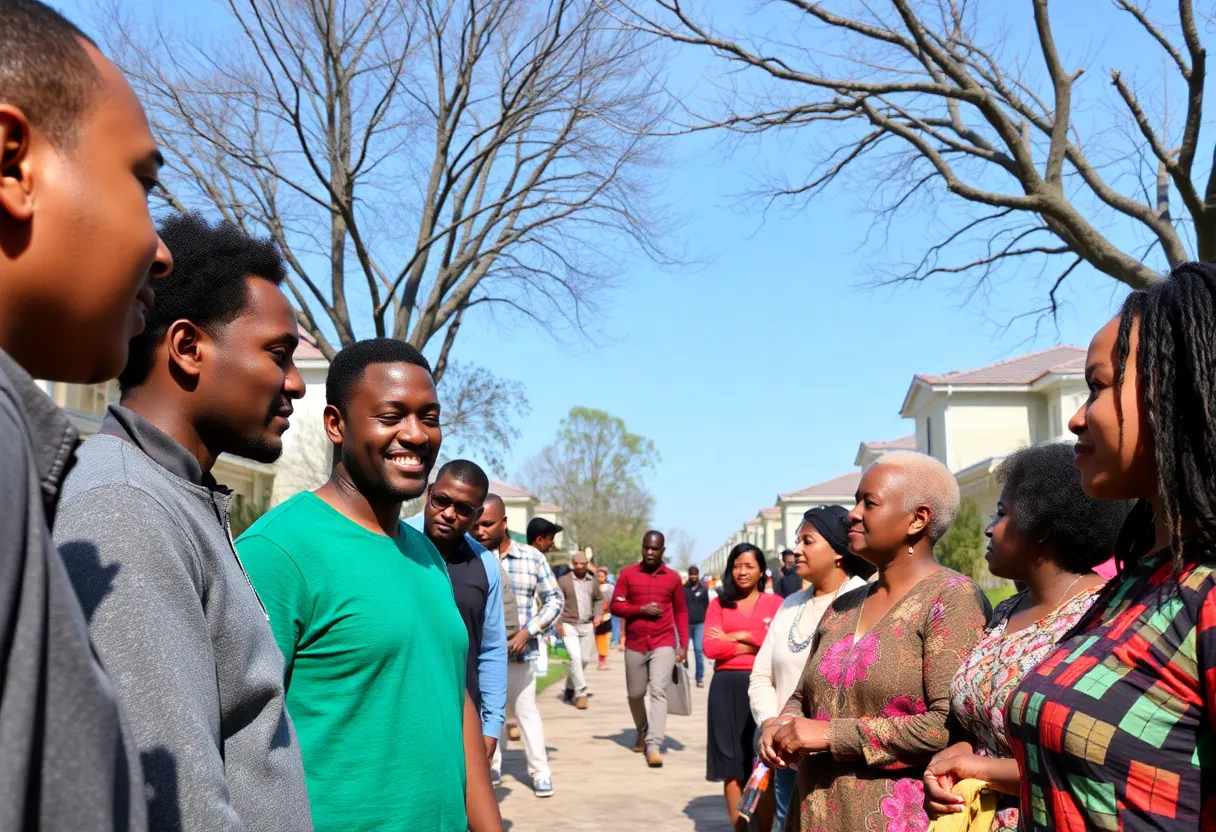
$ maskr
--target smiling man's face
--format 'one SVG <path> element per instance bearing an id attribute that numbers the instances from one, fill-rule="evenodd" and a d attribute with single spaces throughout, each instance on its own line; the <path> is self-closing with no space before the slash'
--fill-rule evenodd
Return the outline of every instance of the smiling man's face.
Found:
<path id="1" fill-rule="evenodd" d="M 370 364 L 353 386 L 341 420 L 342 460 L 359 490 L 370 500 L 400 502 L 416 498 L 424 492 L 429 474 L 441 446 L 440 407 L 431 374 L 424 367 L 404 362 Z"/>

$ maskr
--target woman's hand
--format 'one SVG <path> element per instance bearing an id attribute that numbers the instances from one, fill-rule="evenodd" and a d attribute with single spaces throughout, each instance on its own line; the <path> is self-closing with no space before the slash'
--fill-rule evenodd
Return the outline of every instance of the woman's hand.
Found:
<path id="1" fill-rule="evenodd" d="M 963 799 L 952 791 L 957 783 L 968 778 L 987 780 L 989 758 L 976 755 L 971 744 L 960 741 L 935 755 L 927 767 L 923 778 L 925 789 L 925 808 L 931 817 L 964 811 Z"/>
<path id="2" fill-rule="evenodd" d="M 761 733 L 757 750 L 760 760 L 771 768 L 777 768 L 784 767 L 784 763 L 778 755 L 773 743 L 773 738 L 778 729 L 785 723 L 781 720 L 789 721 L 790 717 L 766 719 L 761 726 Z"/>
<path id="3" fill-rule="evenodd" d="M 787 765 L 800 759 L 807 754 L 828 751 L 826 736 L 827 721 L 796 717 L 776 731 L 773 737 L 773 744 L 783 762 Z"/>

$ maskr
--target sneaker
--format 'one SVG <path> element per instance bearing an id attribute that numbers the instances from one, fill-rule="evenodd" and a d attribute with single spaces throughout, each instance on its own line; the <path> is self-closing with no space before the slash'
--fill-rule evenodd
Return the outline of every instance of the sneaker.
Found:
<path id="1" fill-rule="evenodd" d="M 663 766 L 662 756 L 658 747 L 652 747 L 646 750 L 646 762 L 649 768 L 658 768 Z"/>
<path id="2" fill-rule="evenodd" d="M 586 710 L 588 707 L 588 697 L 585 695 L 576 698 L 574 705 L 575 708 L 581 710 Z"/>
<path id="3" fill-rule="evenodd" d="M 533 785 L 535 796 L 542 798 L 554 796 L 554 788 L 549 778 L 534 778 Z"/>
<path id="4" fill-rule="evenodd" d="M 490 775 L 492 785 L 496 788 L 500 787 L 502 782 L 500 769 L 491 768 Z"/>
<path id="5" fill-rule="evenodd" d="M 696 687 L 700 688 L 704 688 L 706 686 L 705 685 L 704 681 L 697 681 L 696 683 Z"/>

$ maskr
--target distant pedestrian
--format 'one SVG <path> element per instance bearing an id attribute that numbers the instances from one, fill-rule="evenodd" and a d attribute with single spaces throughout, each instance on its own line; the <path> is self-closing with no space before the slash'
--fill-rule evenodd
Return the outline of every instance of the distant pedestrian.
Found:
<path id="1" fill-rule="evenodd" d="M 596 579 L 598 583 L 601 597 L 605 601 L 604 610 L 600 623 L 596 626 L 595 631 L 596 646 L 598 655 L 598 669 L 604 671 L 607 667 L 607 658 L 609 654 L 613 632 L 616 626 L 616 617 L 612 616 L 609 609 L 614 585 L 608 581 L 609 573 L 606 567 L 600 567 L 596 572 Z"/>
<path id="2" fill-rule="evenodd" d="M 723 783 L 730 821 L 736 832 L 743 832 L 748 825 L 738 812 L 740 797 L 753 768 L 756 724 L 751 714 L 748 689 L 755 656 L 764 642 L 768 629 L 783 600 L 775 594 L 765 593 L 766 565 L 762 551 L 752 544 L 737 544 L 729 554 L 723 573 L 723 585 L 721 595 L 711 601 L 707 610 L 705 648 L 707 656 L 716 662 L 708 700 L 707 780 Z"/>
<path id="3" fill-rule="evenodd" d="M 533 547 L 541 553 L 547 555 L 555 545 L 556 535 L 563 531 L 563 527 L 541 517 L 535 517 L 529 521 L 526 531 L 526 537 L 528 545 Z"/>
<path id="4" fill-rule="evenodd" d="M 802 590 L 803 582 L 796 569 L 796 555 L 791 549 L 785 549 L 782 553 L 782 564 L 779 575 L 774 576 L 773 591 L 784 598 Z"/>
<path id="5" fill-rule="evenodd" d="M 573 556 L 570 571 L 557 580 L 564 597 L 564 607 L 559 622 L 558 628 L 569 657 L 569 667 L 566 681 L 565 692 L 567 701 L 572 701 L 577 709 L 584 710 L 588 707 L 588 687 L 585 670 L 592 660 L 595 650 L 595 629 L 602 621 L 604 601 L 600 593 L 600 584 L 588 570 L 588 561 L 584 553 L 580 552 Z"/>
<path id="6" fill-rule="evenodd" d="M 699 568 L 691 565 L 688 570 L 688 578 L 684 586 L 684 590 L 689 619 L 690 641 L 689 645 L 695 656 L 695 679 L 697 687 L 704 687 L 704 654 L 703 641 L 705 616 L 710 601 L 708 588 L 700 580 Z"/>
<path id="7" fill-rule="evenodd" d="M 662 767 L 661 747 L 665 736 L 667 713 L 666 688 L 677 662 L 682 664 L 686 659 L 688 636 L 687 608 L 679 574 L 663 564 L 665 541 L 663 533 L 651 530 L 642 539 L 642 561 L 622 570 L 614 591 L 611 612 L 624 618 L 627 648 L 625 652 L 627 697 L 637 732 L 633 751 L 644 752 L 649 767 Z M 650 699 L 649 714 L 644 701 L 648 694 Z"/>

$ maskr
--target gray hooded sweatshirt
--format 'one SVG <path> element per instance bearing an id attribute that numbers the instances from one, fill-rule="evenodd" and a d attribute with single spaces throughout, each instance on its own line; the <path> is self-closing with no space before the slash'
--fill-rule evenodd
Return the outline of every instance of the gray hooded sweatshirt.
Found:
<path id="1" fill-rule="evenodd" d="M 132 738 L 125 733 L 114 689 L 91 648 L 84 615 L 50 536 L 63 481 L 80 438 L 68 419 L 14 360 L 0 349 L 0 830 L 52 832 L 125 832 L 146 830 L 142 780 Z"/>
<path id="2" fill-rule="evenodd" d="M 65 487 L 54 535 L 83 606 L 90 611 L 89 628 L 96 647 L 112 677 L 140 752 L 149 800 L 149 826 L 154 830 L 247 830 L 251 832 L 309 832 L 312 827 L 299 746 L 284 706 L 284 663 L 260 603 L 237 558 L 229 532 L 230 493 L 203 472 L 195 456 L 131 410 L 112 406 L 98 435 L 84 441 Z"/>

